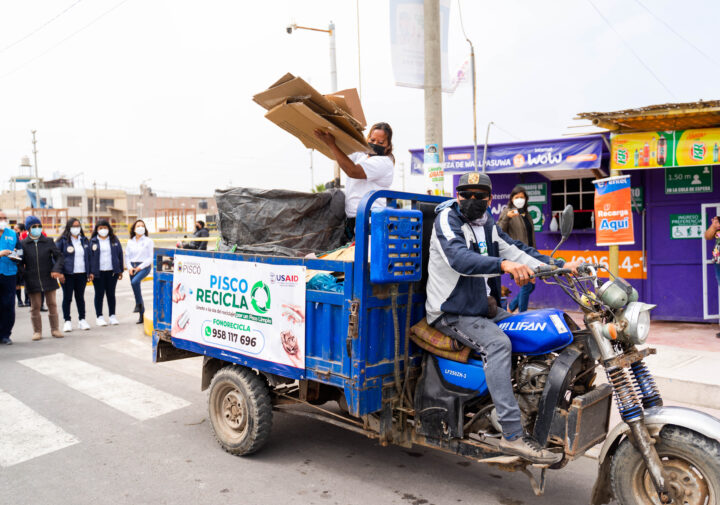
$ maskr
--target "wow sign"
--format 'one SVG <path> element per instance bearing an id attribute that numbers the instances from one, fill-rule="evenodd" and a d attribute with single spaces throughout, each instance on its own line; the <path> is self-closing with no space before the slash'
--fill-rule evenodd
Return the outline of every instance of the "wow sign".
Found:
<path id="1" fill-rule="evenodd" d="M 634 244 L 634 237 L 631 207 L 631 199 L 630 176 L 617 176 L 594 181 L 595 187 L 595 208 L 596 244 L 600 246 Z"/>

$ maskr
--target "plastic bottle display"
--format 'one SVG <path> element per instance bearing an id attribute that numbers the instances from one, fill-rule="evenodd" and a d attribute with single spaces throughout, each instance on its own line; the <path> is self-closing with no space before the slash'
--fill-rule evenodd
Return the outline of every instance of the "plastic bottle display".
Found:
<path id="1" fill-rule="evenodd" d="M 657 164 L 660 166 L 664 166 L 666 161 L 667 155 L 667 142 L 666 137 L 662 136 L 658 139 L 657 150 Z"/>

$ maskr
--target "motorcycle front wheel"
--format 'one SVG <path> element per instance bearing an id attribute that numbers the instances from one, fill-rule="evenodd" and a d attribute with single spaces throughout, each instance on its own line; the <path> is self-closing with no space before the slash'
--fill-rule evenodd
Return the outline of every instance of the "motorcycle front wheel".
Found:
<path id="1" fill-rule="evenodd" d="M 666 485 L 674 504 L 689 505 L 712 505 L 720 503 L 720 443 L 687 429 L 674 426 L 666 426 L 661 431 L 655 445 L 658 454 L 663 463 Z M 613 457 L 610 471 L 613 492 L 617 501 L 622 505 L 662 505 L 653 484 L 642 457 L 627 437 L 620 445 Z"/>

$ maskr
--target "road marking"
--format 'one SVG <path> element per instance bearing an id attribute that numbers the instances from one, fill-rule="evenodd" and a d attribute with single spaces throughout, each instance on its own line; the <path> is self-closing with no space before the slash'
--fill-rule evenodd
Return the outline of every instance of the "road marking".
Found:
<path id="1" fill-rule="evenodd" d="M 4 391 L 0 390 L 0 444 L 0 467 L 8 467 L 47 454 L 57 451 L 78 443 L 79 440 Z"/>
<path id="2" fill-rule="evenodd" d="M 129 339 L 101 345 L 104 348 L 116 352 L 121 353 L 146 362 L 152 363 L 152 346 L 150 341 L 145 342 L 135 339 Z M 177 371 L 197 378 L 201 377 L 202 371 L 202 356 L 187 358 L 166 362 L 158 363 L 157 366 Z"/>
<path id="3" fill-rule="evenodd" d="M 19 361 L 19 363 L 56 380 L 72 388 L 139 420 L 145 420 L 159 416 L 190 405 L 187 401 L 123 376 L 111 372 L 61 353 Z"/>

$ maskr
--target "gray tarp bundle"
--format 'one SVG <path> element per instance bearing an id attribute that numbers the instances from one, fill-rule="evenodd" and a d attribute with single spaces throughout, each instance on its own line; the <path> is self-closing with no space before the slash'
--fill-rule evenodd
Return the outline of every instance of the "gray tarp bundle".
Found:
<path id="1" fill-rule="evenodd" d="M 319 193 L 307 193 L 276 189 L 268 190 L 253 188 L 234 188 L 227 190 L 216 190 L 215 197 L 218 209 L 220 234 L 222 239 L 219 249 L 227 251 L 236 246 L 235 251 L 240 253 L 287 256 L 302 256 L 312 253 L 320 253 L 339 248 L 345 241 L 345 227 L 344 194 L 339 188 Z"/>

